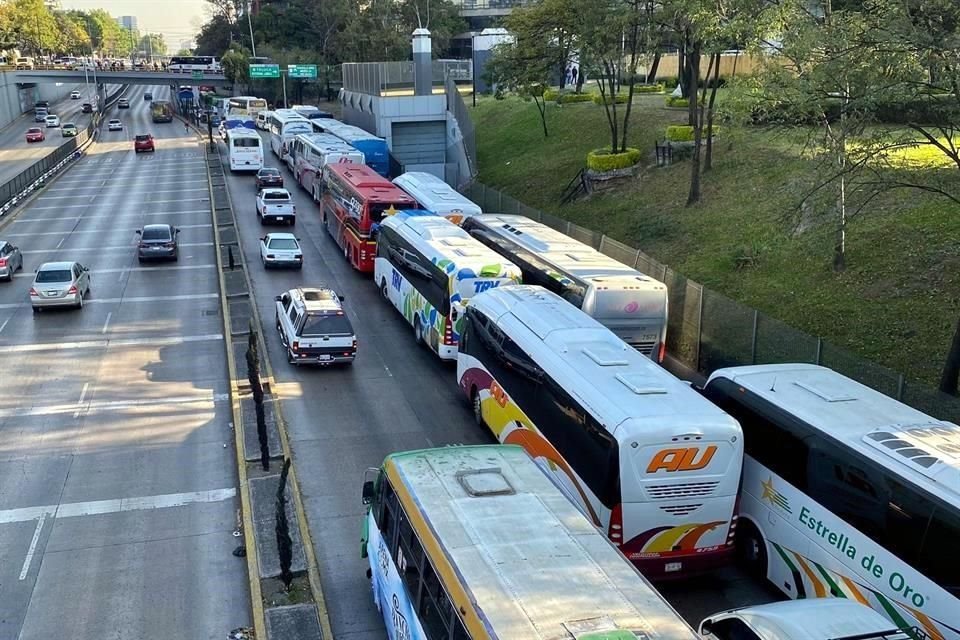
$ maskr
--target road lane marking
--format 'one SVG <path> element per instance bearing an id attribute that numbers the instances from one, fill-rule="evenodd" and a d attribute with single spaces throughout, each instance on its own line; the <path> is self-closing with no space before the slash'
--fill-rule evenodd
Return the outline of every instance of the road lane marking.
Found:
<path id="1" fill-rule="evenodd" d="M 66 238 L 67 237 L 65 237 L 61 239 L 56 248 L 56 249 L 60 249 L 62 245 Z M 24 275 L 28 275 L 30 274 L 26 274 Z"/>
<path id="2" fill-rule="evenodd" d="M 1 334 L 9 322 L 10 320 L 9 316 L 1 325 L 0 323 L 0 332 Z"/>
<path id="3" fill-rule="evenodd" d="M 121 273 L 118 281 L 122 281 L 125 274 L 129 272 L 162 272 L 192 270 L 211 269 L 215 268 L 216 264 L 200 264 L 198 265 L 185 265 L 145 267 L 132 267 L 97 269 L 93 269 L 89 272 L 95 275 L 100 274 Z M 34 278 L 36 274 L 28 273 L 18 273 L 13 277 L 18 278 Z"/>
<path id="4" fill-rule="evenodd" d="M 77 229 L 79 230 L 67 231 L 35 232 L 27 232 L 7 234 L 7 237 L 25 237 L 46 236 L 67 235 L 85 233 L 91 233 L 104 234 L 104 229 Z M 190 224 L 186 225 L 179 225 L 179 229 L 212 228 L 212 224 Z M 141 227 L 139 227 L 124 229 L 112 229 L 112 231 L 116 231 L 133 233 Z"/>
<path id="5" fill-rule="evenodd" d="M 95 304 L 110 304 L 150 302 L 163 302 L 191 300 L 219 298 L 219 294 L 215 293 L 205 293 L 203 294 L 187 294 L 167 296 L 149 296 L 95 299 L 84 300 L 84 305 Z M 20 307 L 22 303 L 6 303 L 0 305 L 0 309 L 11 309 Z"/>
<path id="6" fill-rule="evenodd" d="M 133 400 L 113 401 L 89 401 L 78 410 L 76 404 L 61 404 L 44 406 L 22 407 L 16 407 L 8 409 L 0 409 L 0 418 L 11 418 L 38 417 L 67 414 L 74 411 L 74 417 L 78 417 L 80 413 L 87 415 L 99 412 L 119 411 L 144 407 L 201 404 L 207 406 L 228 400 L 229 394 L 205 394 L 202 395 Z"/>
<path id="7" fill-rule="evenodd" d="M 190 215 L 209 214 L 209 209 L 203 210 L 196 210 L 177 212 L 140 212 L 136 214 L 128 215 L 85 215 L 65 217 L 35 217 L 28 219 L 14 219 L 11 224 L 35 223 L 46 222 L 69 221 L 107 219 L 115 220 L 134 219 L 138 219 L 143 216 L 171 216 Z"/>
<path id="8" fill-rule="evenodd" d="M 0 354 L 13 353 L 22 353 L 80 349 L 137 346 L 172 346 L 187 343 L 223 340 L 223 335 L 218 333 L 189 336 L 173 336 L 146 338 L 103 339 L 97 340 L 51 343 L 38 343 L 0 346 Z"/>
<path id="9" fill-rule="evenodd" d="M 105 500 L 39 506 L 5 510 L 0 510 L 0 524 L 27 522 L 40 518 L 66 518 L 134 511 L 170 508 L 198 504 L 221 502 L 236 497 L 236 488 L 224 488 L 211 490 Z"/>
<path id="10" fill-rule="evenodd" d="M 73 187 L 67 186 L 48 189 L 47 192 L 68 191 L 74 192 L 78 190 L 85 190 L 94 189 L 101 190 L 107 187 L 120 186 L 136 186 L 140 185 L 149 186 L 203 186 L 207 182 L 188 182 L 174 181 L 169 184 L 158 184 L 152 179 L 147 178 L 142 180 L 130 181 L 104 181 L 100 184 Z M 178 189 L 170 192 L 180 191 Z"/>
<path id="11" fill-rule="evenodd" d="M 77 252 L 88 252 L 95 251 L 99 252 L 112 251 L 131 251 L 132 245 L 112 245 L 114 246 L 71 248 L 63 250 L 68 251 L 72 253 Z M 214 242 L 201 242 L 197 243 L 178 243 L 179 247 L 198 247 L 213 246 Z M 40 250 L 29 250 L 21 251 L 21 253 L 26 255 L 33 254 L 40 254 L 56 252 L 58 249 L 42 249 Z"/>
<path id="12" fill-rule="evenodd" d="M 112 312 L 108 312 L 106 319 L 101 332 L 102 334 L 106 334 L 109 326 L 110 320 L 112 316 Z"/>
<path id="13" fill-rule="evenodd" d="M 145 195 L 147 196 L 159 193 L 178 193 L 201 192 L 207 192 L 209 189 L 206 187 L 203 188 L 183 189 L 175 189 L 151 191 L 135 195 Z M 75 193 L 74 195 L 64 196 L 40 196 L 37 200 L 70 199 L 76 199 L 77 197 Z M 94 194 L 89 196 L 91 203 L 99 197 L 109 198 L 111 196 L 107 195 Z M 130 196 L 132 194 L 126 193 L 122 194 L 115 194 L 118 195 Z"/>
<path id="14" fill-rule="evenodd" d="M 19 580 L 21 581 L 25 579 L 27 575 L 35 553 L 37 544 L 47 515 L 43 512 L 40 516 L 32 539 L 19 576 Z"/>
<path id="15" fill-rule="evenodd" d="M 80 397 L 77 403 L 77 408 L 73 416 L 75 419 L 79 417 L 83 408 L 83 405 L 86 394 L 89 387 L 89 382 L 85 382 L 81 392 Z"/>

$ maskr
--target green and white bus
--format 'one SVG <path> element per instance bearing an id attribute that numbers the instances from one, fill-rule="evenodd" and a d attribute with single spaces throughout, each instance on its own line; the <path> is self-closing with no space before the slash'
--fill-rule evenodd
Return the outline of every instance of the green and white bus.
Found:
<path id="1" fill-rule="evenodd" d="M 400 311 L 414 329 L 416 342 L 427 344 L 442 360 L 456 360 L 465 305 L 474 294 L 503 285 L 520 284 L 521 269 L 475 239 L 448 219 L 419 210 L 401 212 L 386 218 L 380 223 L 373 277 L 384 298 Z"/>
<path id="2" fill-rule="evenodd" d="M 564 495 L 520 446 L 483 445 L 449 447 L 390 454 L 363 487 L 363 502 L 369 505 L 361 538 L 361 556 L 368 558 L 373 598 L 384 619 L 389 640 L 698 640 L 697 636 L 646 579 L 626 560 Z"/>
<path id="3" fill-rule="evenodd" d="M 960 425 L 940 421 L 827 368 L 806 364 L 778 364 L 727 368 L 714 371 L 703 389 L 704 394 L 741 423 L 745 449 L 737 547 L 749 566 L 793 598 L 842 597 L 866 603 L 889 617 L 898 628 L 916 626 L 932 640 L 960 639 L 960 554 L 955 547 L 960 541 Z"/>

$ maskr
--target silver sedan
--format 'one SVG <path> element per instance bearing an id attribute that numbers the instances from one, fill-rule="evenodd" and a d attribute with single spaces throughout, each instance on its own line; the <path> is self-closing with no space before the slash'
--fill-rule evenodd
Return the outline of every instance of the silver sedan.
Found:
<path id="1" fill-rule="evenodd" d="M 43 264 L 37 269 L 33 284 L 29 292 L 31 304 L 35 313 L 46 307 L 66 307 L 83 308 L 84 298 L 90 291 L 91 281 L 89 270 L 78 262 L 51 262 Z"/>
<path id="2" fill-rule="evenodd" d="M 12 280 L 16 271 L 23 268 L 23 259 L 22 254 L 19 248 L 8 242 L 0 240 L 0 278 L 5 279 L 8 281 Z"/>

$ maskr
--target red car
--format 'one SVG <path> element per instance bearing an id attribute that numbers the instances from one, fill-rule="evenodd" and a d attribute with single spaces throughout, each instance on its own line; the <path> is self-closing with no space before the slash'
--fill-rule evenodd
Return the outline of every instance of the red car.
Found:
<path id="1" fill-rule="evenodd" d="M 135 136 L 134 145 L 135 152 L 138 153 L 142 151 L 147 151 L 154 152 L 155 150 L 153 137 L 149 134 L 140 134 Z"/>
<path id="2" fill-rule="evenodd" d="M 33 127 L 28 129 L 26 133 L 26 143 L 36 142 L 40 142 L 45 140 L 45 135 L 42 129 L 37 127 Z"/>

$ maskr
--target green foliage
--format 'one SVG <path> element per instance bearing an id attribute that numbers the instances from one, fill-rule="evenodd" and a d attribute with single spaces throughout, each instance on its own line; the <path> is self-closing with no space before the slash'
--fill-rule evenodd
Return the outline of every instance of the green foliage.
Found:
<path id="1" fill-rule="evenodd" d="M 655 84 L 635 84 L 633 88 L 635 94 L 656 94 L 663 93 L 665 89 L 663 84 L 659 83 Z"/>
<path id="2" fill-rule="evenodd" d="M 673 142 L 694 142 L 694 127 L 685 125 L 671 125 L 666 128 L 666 140 Z M 715 137 L 721 131 L 719 126 L 714 125 L 712 128 L 712 133 Z M 702 136 L 706 137 L 706 128 L 704 128 Z"/>
<path id="3" fill-rule="evenodd" d="M 640 160 L 642 155 L 639 149 L 628 147 L 624 153 L 612 153 L 607 149 L 597 149 L 589 152 L 586 157 L 586 165 L 588 169 L 599 172 L 604 172 L 631 167 L 637 164 Z"/>
<path id="4" fill-rule="evenodd" d="M 552 88 L 547 88 L 543 93 L 543 98 L 545 101 L 552 102 L 557 100 L 560 95 L 560 90 Z"/>
<path id="5" fill-rule="evenodd" d="M 678 108 L 688 108 L 689 104 L 688 99 L 683 97 L 677 96 L 667 96 L 665 99 L 665 104 L 667 107 Z M 698 100 L 699 103 L 699 97 Z"/>
<path id="6" fill-rule="evenodd" d="M 221 64 L 225 75 L 232 83 L 242 83 L 248 81 L 249 63 L 250 52 L 237 48 L 232 48 L 221 56 Z"/>
<path id="7" fill-rule="evenodd" d="M 608 95 L 604 96 L 598 93 L 592 94 L 592 100 L 595 104 L 600 105 L 605 103 L 610 104 L 614 103 L 619 104 L 625 104 L 628 99 L 628 95 L 623 93 L 619 93 L 613 96 Z"/>
<path id="8" fill-rule="evenodd" d="M 559 96 L 557 100 L 558 104 L 565 104 L 589 102 L 593 101 L 595 97 L 595 94 L 583 93 L 578 94 L 574 93 L 564 93 Z"/>

